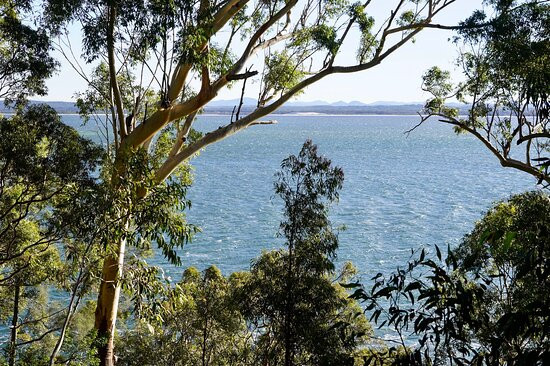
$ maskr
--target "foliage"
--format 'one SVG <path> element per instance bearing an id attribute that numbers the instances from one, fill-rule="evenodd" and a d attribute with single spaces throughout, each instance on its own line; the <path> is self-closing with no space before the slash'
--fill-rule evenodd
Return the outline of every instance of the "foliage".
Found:
<path id="1" fill-rule="evenodd" d="M 21 321 L 15 339 L 19 339 L 18 358 L 22 363 L 25 356 L 33 364 L 48 363 L 53 348 L 63 333 L 62 348 L 56 351 L 56 359 L 74 362 L 81 358 L 90 361 L 93 355 L 73 342 L 91 345 L 93 338 L 84 336 L 90 329 L 80 335 L 74 333 L 73 319 L 78 318 L 80 300 L 92 291 L 101 258 L 114 250 L 109 244 L 123 238 L 129 243 L 131 253 L 143 256 L 155 245 L 176 265 L 180 262 L 174 248 L 183 246 L 198 229 L 186 223 L 183 210 L 191 205 L 185 198 L 185 192 L 191 181 L 189 167 L 182 165 L 174 176 L 160 184 L 154 183 L 153 171 L 156 160 L 147 158 L 143 151 L 128 152 L 127 156 L 129 168 L 121 175 L 114 174 L 115 166 L 104 158 L 99 180 L 95 171 L 103 150 L 79 136 L 76 131 L 64 125 L 53 110 L 44 106 L 34 106 L 10 118 L 3 118 L 0 127 L 6 139 L 2 141 L 0 154 L 3 168 L 1 201 L 2 215 L 1 261 L 3 292 L 10 301 L 4 304 L 2 317 L 6 322 Z M 133 298 L 137 316 L 147 316 L 140 312 L 143 302 L 157 294 L 159 289 L 156 267 L 151 268 L 142 260 L 130 258 L 123 280 L 125 291 Z M 48 292 L 67 293 L 71 304 L 55 303 L 47 304 Z M 124 183 L 125 190 L 112 190 L 112 177 Z M 153 157 L 169 153 L 158 144 Z M 131 217 L 126 228 L 116 223 L 126 219 L 127 215 Z M 136 195 L 143 190 L 147 191 L 146 197 L 138 199 Z M 44 318 L 43 322 L 35 322 L 34 318 Z M 167 132 L 165 139 L 175 138 Z"/>
<path id="2" fill-rule="evenodd" d="M 43 95 L 46 91 L 44 80 L 51 76 L 57 64 L 49 54 L 50 42 L 48 35 L 43 29 L 35 29 L 22 19 L 28 18 L 31 12 L 31 5 L 30 1 L 12 0 L 1 0 L 0 5 L 0 97 L 7 103 L 17 102 L 21 103 L 29 95 L 38 94 Z"/>
<path id="3" fill-rule="evenodd" d="M 267 102 L 279 94 L 283 94 L 292 88 L 303 78 L 304 74 L 303 70 L 299 66 L 288 54 L 285 50 L 282 52 L 277 52 L 266 58 L 265 62 L 267 71 L 264 77 L 264 88 L 262 92 L 261 100 Z"/>
<path id="4" fill-rule="evenodd" d="M 11 117 L 2 117 L 0 121 L 0 131 L 3 137 L 0 146 L 0 162 L 2 169 L 0 192 L 0 205 L 2 212 L 0 224 L 1 233 L 0 248 L 1 252 L 0 263 L 3 267 L 3 278 L 8 278 L 39 259 L 40 255 L 47 255 L 52 245 L 64 235 L 70 223 L 58 221 L 59 216 L 53 215 L 51 209 L 55 207 L 65 207 L 76 199 L 81 190 L 75 190 L 76 185 L 83 190 L 94 185 L 91 173 L 99 161 L 102 150 L 89 141 L 80 137 L 75 130 L 63 124 L 53 109 L 46 106 L 34 106 Z"/>
<path id="5" fill-rule="evenodd" d="M 90 141 L 80 137 L 75 130 L 63 124 L 53 109 L 44 105 L 36 105 L 18 111 L 13 117 L 0 117 L 0 163 L 1 167 L 0 186 L 0 292 L 5 300 L 0 307 L 0 316 L 2 323 L 10 326 L 10 336 L 4 344 L 5 358 L 9 364 L 34 364 L 47 363 L 64 326 L 64 322 L 75 314 L 79 299 L 89 291 L 91 271 L 97 266 L 97 255 L 80 234 L 77 240 L 73 235 L 84 230 L 78 218 L 87 213 L 86 209 L 77 204 L 88 191 L 95 189 L 96 184 L 93 173 L 104 151 Z M 47 299 L 53 291 L 67 294 L 74 300 L 69 307 Z"/>
<path id="6" fill-rule="evenodd" d="M 317 155 L 317 147 L 307 140 L 298 156 L 292 155 L 283 161 L 274 190 L 285 202 L 285 219 L 280 226 L 281 235 L 285 237 L 288 250 L 277 250 L 263 253 L 253 264 L 251 271 L 240 290 L 245 318 L 256 328 L 258 350 L 256 363 L 265 364 L 335 365 L 353 362 L 352 354 L 356 347 L 364 341 L 363 337 L 369 332 L 369 327 L 355 303 L 347 298 L 347 292 L 334 282 L 334 260 L 338 243 L 337 236 L 331 229 L 327 214 L 327 205 L 338 198 L 338 191 L 343 181 L 343 173 L 340 168 L 332 167 L 330 160 Z"/>
<path id="7" fill-rule="evenodd" d="M 175 286 L 167 291 L 158 309 L 159 320 L 150 322 L 140 321 L 138 326 L 124 333 L 120 339 L 120 353 L 119 365 L 156 365 L 160 364 L 181 365 L 212 365 L 247 364 L 247 356 L 250 352 L 249 335 L 243 319 L 234 302 L 232 294 L 235 285 L 232 277 L 226 279 L 216 267 L 210 267 L 201 273 L 193 267 L 186 269 L 181 280 Z"/>
<path id="8" fill-rule="evenodd" d="M 75 104 L 84 123 L 89 123 L 90 119 L 96 123 L 105 143 L 108 147 L 115 140 L 112 134 L 117 134 L 118 130 L 113 123 L 114 107 L 109 97 L 110 90 L 109 81 L 109 71 L 106 64 L 102 62 L 93 70 L 87 90 L 76 95 L 77 99 Z M 123 92 L 125 105 L 131 105 L 136 95 L 136 91 L 133 88 L 133 80 L 132 75 L 128 75 L 126 71 L 122 69 L 118 76 L 118 82 Z M 150 91 L 145 97 L 145 99 L 152 97 Z M 139 115 L 135 119 L 144 117 Z"/>
<path id="9" fill-rule="evenodd" d="M 287 240 L 288 250 L 278 250 L 264 253 L 254 262 L 250 271 L 234 273 L 228 278 L 224 277 L 216 267 L 210 267 L 201 273 L 194 268 L 187 268 L 180 282 L 173 285 L 168 281 L 157 281 L 162 274 L 150 267 L 144 280 L 129 277 L 130 282 L 144 294 L 139 301 L 137 324 L 121 334 L 119 341 L 119 363 L 150 365 L 161 363 L 180 365 L 230 365 L 283 364 L 289 345 L 291 358 L 285 360 L 291 364 L 338 365 L 351 365 L 359 347 L 364 345 L 370 331 L 370 327 L 359 306 L 338 282 L 350 282 L 357 272 L 351 264 L 346 264 L 340 273 L 335 273 L 333 261 L 338 244 L 336 235 L 332 232 L 327 215 L 328 204 L 336 199 L 344 177 L 341 169 L 332 167 L 330 161 L 317 155 L 317 147 L 307 140 L 298 156 L 291 156 L 283 161 L 274 190 L 285 200 L 285 220 L 281 224 L 281 233 Z"/>
<path id="10" fill-rule="evenodd" d="M 202 149 L 254 124 L 310 85 L 331 74 L 355 72 L 372 68 L 409 41 L 428 24 L 433 22 L 433 17 L 454 2 L 445 0 L 393 1 L 387 19 L 383 16 L 376 31 L 374 19 L 367 12 L 368 2 L 362 6 L 350 4 L 347 0 L 298 1 L 270 0 L 159 1 L 103 0 L 45 0 L 43 23 L 54 33 L 72 22 L 79 23 L 83 33 L 82 50 L 84 62 L 91 63 L 107 62 L 90 77 L 84 76 L 90 89 L 80 97 L 79 105 L 84 113 L 105 111 L 106 136 L 114 138 L 109 153 L 110 159 L 102 174 L 105 183 L 107 211 L 100 215 L 109 224 L 103 236 L 106 253 L 97 305 L 96 324 L 98 336 L 108 340 L 100 352 L 103 364 L 114 364 L 113 338 L 119 297 L 122 285 L 138 302 L 148 302 L 162 287 L 162 283 L 146 284 L 159 274 L 158 269 L 147 267 L 142 255 L 157 244 L 171 263 L 179 263 L 175 249 L 188 241 L 195 228 L 187 224 L 179 209 L 190 207 L 184 197 L 190 159 Z M 202 136 L 192 130 L 197 113 L 226 87 L 242 82 L 242 97 L 246 92 L 247 80 L 259 83 L 257 109 L 242 117 L 238 108 L 235 118 Z M 360 61 L 337 66 L 337 57 L 344 44 L 358 51 Z M 406 30 L 398 26 L 395 13 L 413 12 Z M 127 243 L 136 260 L 124 261 Z M 253 68 L 257 56 L 262 72 Z M 234 42 L 240 35 L 241 43 Z M 73 55 L 70 49 L 64 55 Z"/>
<path id="11" fill-rule="evenodd" d="M 109 118 L 113 119 L 115 145 L 133 134 L 127 143 L 136 148 L 159 133 L 166 124 L 186 118 L 192 124 L 194 114 L 217 95 L 219 91 L 237 81 L 251 78 L 260 83 L 258 106 L 262 107 L 258 114 L 231 129 L 246 128 L 259 118 L 268 114 L 309 85 L 330 74 L 354 72 L 371 68 L 408 41 L 426 25 L 432 22 L 435 15 L 450 5 L 447 1 L 396 1 L 388 13 L 390 19 L 379 22 L 379 30 L 374 29 L 376 22 L 369 14 L 370 4 L 351 3 L 346 0 L 323 0 L 317 4 L 297 1 L 181 1 L 102 1 L 45 0 L 43 23 L 54 33 L 70 22 L 80 22 L 83 32 L 83 58 L 89 63 L 104 59 L 107 63 L 86 79 L 90 85 L 94 103 L 88 103 L 84 94 L 81 105 L 89 110 L 94 105 L 109 106 Z M 344 43 L 358 51 L 358 65 L 332 67 Z M 176 165 L 191 156 L 203 146 L 219 140 L 204 137 L 178 159 Z M 253 71 L 253 57 L 264 52 L 259 61 L 264 72 Z M 127 88 L 126 81 L 134 74 L 138 87 Z M 400 40 L 389 40 L 395 32 L 404 35 Z M 229 126 L 216 133 L 229 136 Z M 150 101 L 148 113 L 144 113 L 146 99 Z M 100 84 L 96 80 L 98 71 L 102 73 Z M 234 40 L 240 36 L 242 43 L 237 45 Z M 153 121 L 154 127 L 143 127 Z M 406 29 L 401 29 L 406 19 Z M 163 171 L 163 178 L 170 174 Z M 171 167 L 174 162 L 166 161 Z M 136 118 L 140 112 L 143 118 Z"/>
<path id="12" fill-rule="evenodd" d="M 378 274 L 371 289 L 357 289 L 353 297 L 364 300 L 373 320 L 381 326 L 391 326 L 403 339 L 410 333 L 419 338 L 416 348 L 404 342 L 401 347 L 405 354 L 395 359 L 393 364 L 406 365 L 436 364 L 479 365 L 540 365 L 545 364 L 550 356 L 550 342 L 548 330 L 550 320 L 547 310 L 550 304 L 549 289 L 550 255 L 550 197 L 542 192 L 531 192 L 511 197 L 509 201 L 495 205 L 455 250 L 450 250 L 444 263 L 440 249 L 435 247 L 437 258 L 430 259 L 424 249 L 405 266 L 389 276 Z M 387 353 L 395 357 L 396 348 L 390 348 Z M 376 355 L 371 361 L 380 361 L 383 357 Z"/>
<path id="13" fill-rule="evenodd" d="M 490 19 L 484 12 L 477 11 L 463 23 L 457 42 L 464 45 L 457 63 L 463 69 L 464 82 L 455 85 L 451 82 L 449 73 L 434 67 L 424 75 L 423 88 L 434 96 L 426 104 L 424 122 L 431 116 L 442 117 L 441 121 L 453 125 L 456 132 L 468 132 L 480 139 L 499 160 L 503 166 L 516 168 L 538 178 L 538 183 L 550 183 L 549 173 L 550 163 L 548 155 L 549 142 L 550 80 L 550 6 L 545 2 L 526 0 L 522 1 L 488 1 L 495 15 Z M 471 104 L 467 117 L 459 117 L 457 109 L 445 106 L 445 101 L 455 96 L 460 102 Z"/>
<path id="14" fill-rule="evenodd" d="M 155 160 L 149 158 L 144 150 L 140 149 L 136 151 L 129 151 L 124 158 L 128 167 L 124 170 L 123 174 L 117 174 L 115 166 L 105 166 L 103 171 L 106 181 L 106 198 L 110 205 L 110 209 L 106 214 L 108 219 L 114 223 L 104 239 L 106 243 L 115 243 L 123 237 L 131 246 L 142 249 L 150 249 L 151 245 L 156 245 L 171 263 L 179 265 L 181 262 L 175 251 L 176 247 L 181 247 L 191 240 L 193 234 L 197 232 L 198 228 L 186 223 L 184 210 L 190 207 L 191 203 L 185 197 L 187 189 L 191 183 L 190 166 L 182 166 L 179 174 L 159 184 L 155 181 L 154 172 L 154 166 Z M 117 180 L 116 184 L 125 189 L 112 189 L 113 179 Z M 127 227 L 115 224 L 118 221 L 126 222 Z M 142 192 L 146 192 L 145 196 L 141 198 Z"/>
<path id="15" fill-rule="evenodd" d="M 369 16 L 365 13 L 365 8 L 362 4 L 356 3 L 350 6 L 350 14 L 357 21 L 361 33 L 360 44 L 357 51 L 358 61 L 362 63 L 366 62 L 370 58 L 374 56 L 373 52 L 378 45 L 379 47 L 379 43 L 372 31 L 375 21 L 373 17 Z"/>

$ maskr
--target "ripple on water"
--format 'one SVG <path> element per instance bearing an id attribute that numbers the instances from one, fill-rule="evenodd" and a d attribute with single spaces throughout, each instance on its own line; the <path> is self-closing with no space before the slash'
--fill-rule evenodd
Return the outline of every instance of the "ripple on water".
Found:
<path id="1" fill-rule="evenodd" d="M 281 215 L 281 202 L 273 196 L 273 179 L 282 159 L 299 150 L 304 141 L 309 138 L 319 146 L 319 152 L 344 169 L 345 180 L 339 204 L 332 207 L 331 216 L 334 226 L 346 225 L 347 230 L 340 233 L 339 262 L 351 260 L 368 279 L 378 272 L 388 272 L 409 258 L 411 248 L 437 244 L 444 248 L 447 244 L 456 245 L 494 201 L 504 199 L 510 195 L 534 188 L 534 182 L 526 175 L 501 167 L 496 160 L 479 142 L 468 136 L 456 136 L 450 127 L 435 123 L 427 123 L 406 137 L 403 133 L 418 121 L 415 116 L 273 116 L 279 124 L 252 127 L 204 150 L 194 162 L 195 182 L 188 195 L 194 205 L 187 214 L 188 220 L 204 229 L 182 250 L 183 268 L 176 268 L 162 264 L 176 280 L 187 266 L 202 268 L 215 264 L 225 273 L 249 268 L 251 260 L 259 255 L 262 250 L 283 246 L 284 240 L 276 236 Z M 201 116 L 196 127 L 203 132 L 215 129 L 221 124 L 219 116 Z M 155 258 L 155 263 L 166 263 L 160 258 Z"/>

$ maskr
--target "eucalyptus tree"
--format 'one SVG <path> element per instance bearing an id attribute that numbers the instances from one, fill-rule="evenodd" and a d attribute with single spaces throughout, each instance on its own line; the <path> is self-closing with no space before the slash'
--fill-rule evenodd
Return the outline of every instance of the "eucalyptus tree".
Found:
<path id="1" fill-rule="evenodd" d="M 488 1 L 495 13 L 491 18 L 483 12 L 476 12 L 465 23 L 466 27 L 461 31 L 457 40 L 462 50 L 457 62 L 463 69 L 464 81 L 456 84 L 451 81 L 450 73 L 435 67 L 424 73 L 423 88 L 434 96 L 426 103 L 421 123 L 433 117 L 454 126 L 456 133 L 469 133 L 479 139 L 492 154 L 496 156 L 502 166 L 517 169 L 536 177 L 539 184 L 550 185 L 550 57 L 550 6 L 547 1 L 527 0 L 523 1 Z M 470 105 L 468 116 L 459 116 L 457 109 L 445 105 L 446 100 L 454 97 Z"/>
<path id="2" fill-rule="evenodd" d="M 173 1 L 77 0 L 46 0 L 46 22 L 54 28 L 66 22 L 79 22 L 83 32 L 83 55 L 86 62 L 105 61 L 108 70 L 109 88 L 101 93 L 109 108 L 115 147 L 111 184 L 114 191 L 126 189 L 129 195 L 137 200 L 147 196 L 156 185 L 163 185 L 178 179 L 174 173 L 200 150 L 254 124 L 314 83 L 330 75 L 353 73 L 373 68 L 417 35 L 424 28 L 446 28 L 434 22 L 437 16 L 458 0 L 412 0 L 349 2 L 345 0 L 325 0 L 318 2 L 307 0 L 269 1 L 227 0 Z M 102 350 L 102 362 L 109 365 L 114 362 L 113 342 L 127 239 L 136 227 L 132 215 L 123 213 L 131 204 L 121 207 L 119 234 L 108 242 L 108 255 L 105 259 L 96 315 L 96 329 L 108 342 Z M 235 117 L 215 130 L 194 138 L 189 136 L 196 114 L 224 88 L 240 83 L 251 85 L 253 80 L 259 87 L 257 108 L 242 117 L 238 108 Z M 146 187 L 119 179 L 131 168 L 128 159 L 136 150 L 142 150 L 146 161 L 159 142 L 168 147 L 149 169 L 151 179 Z M 137 87 L 130 89 L 130 98 L 119 81 L 121 74 L 126 79 L 135 76 Z M 388 14 L 377 21 L 369 13 L 376 2 Z M 145 96 L 152 88 L 156 97 L 153 104 Z M 357 54 L 355 59 L 346 56 L 345 48 Z M 73 61 L 71 52 L 65 51 L 65 56 Z"/>
<path id="3" fill-rule="evenodd" d="M 3 327 L 1 363 L 14 364 L 52 364 L 61 360 L 68 362 L 82 357 L 82 353 L 73 346 L 84 341 L 84 337 L 75 332 L 74 318 L 80 315 L 79 304 L 91 288 L 98 262 L 96 232 L 98 222 L 96 214 L 98 188 L 94 172 L 103 154 L 100 147 L 83 138 L 73 129 L 63 124 L 54 110 L 46 106 L 26 106 L 28 96 L 46 94 L 45 80 L 51 76 L 57 64 L 51 56 L 51 39 L 46 27 L 40 27 L 36 2 L 24 0 L 1 0 L 0 5 L 0 96 L 4 103 L 15 107 L 13 116 L 0 116 L 0 252 L 0 317 Z M 69 295 L 67 301 L 56 302 L 48 297 L 52 293 Z"/>
<path id="4" fill-rule="evenodd" d="M 179 365 L 254 365 L 250 361 L 254 346 L 251 342 L 253 338 L 240 311 L 234 293 L 241 279 L 238 274 L 232 275 L 228 278 L 223 276 L 218 268 L 211 266 L 201 273 L 194 266 L 186 269 L 180 281 L 161 296 L 157 312 L 146 320 L 142 318 L 134 328 L 126 332 L 120 341 L 119 364 L 151 366 L 160 364 Z"/>
<path id="5" fill-rule="evenodd" d="M 29 17 L 32 17 L 32 2 L 27 0 L 1 0 L 0 5 L 0 98 L 7 102 L 22 102 L 28 95 L 37 94 L 46 94 L 45 80 L 51 76 L 56 63 L 49 53 L 50 49 L 50 39 L 44 29 L 38 28 L 33 28 L 29 21 Z"/>
<path id="6" fill-rule="evenodd" d="M 338 245 L 338 236 L 332 229 L 328 216 L 328 205 L 338 199 L 344 176 L 341 168 L 332 166 L 331 161 L 317 154 L 317 148 L 309 139 L 303 146 L 299 154 L 290 156 L 283 161 L 275 183 L 275 193 L 284 200 L 284 219 L 280 225 L 280 234 L 284 237 L 287 248 L 263 253 L 253 264 L 247 279 L 242 286 L 243 313 L 249 322 L 256 326 L 256 364 L 295 365 L 353 365 L 353 354 L 365 341 L 365 337 L 370 331 L 370 327 L 356 301 L 348 299 L 348 293 L 332 280 L 336 277 L 334 262 Z M 341 278 L 344 282 L 350 278 Z"/>
<path id="7" fill-rule="evenodd" d="M 92 174 L 102 156 L 102 149 L 90 141 L 80 137 L 75 130 L 63 124 L 53 109 L 43 105 L 30 107 L 10 117 L 0 117 L 0 218 L 0 292 L 5 300 L 0 308 L 1 322 L 9 321 L 10 336 L 5 348 L 8 364 L 16 364 L 18 349 L 27 349 L 47 337 L 53 340 L 59 334 L 59 345 L 52 345 L 58 352 L 70 319 L 74 313 L 79 301 L 86 292 L 83 288 L 90 278 L 88 266 L 93 257 L 89 246 L 82 246 L 83 236 L 75 233 L 86 227 L 86 222 L 79 222 L 80 214 L 89 212 L 89 207 L 79 210 L 78 201 L 83 193 L 94 188 L 95 180 Z M 47 306 L 44 295 L 46 285 L 71 293 L 70 306 Z M 43 353 L 51 351 L 41 346 Z"/>

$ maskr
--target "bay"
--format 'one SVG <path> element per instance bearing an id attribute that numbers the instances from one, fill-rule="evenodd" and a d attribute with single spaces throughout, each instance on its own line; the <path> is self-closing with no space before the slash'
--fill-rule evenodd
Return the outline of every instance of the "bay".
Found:
<path id="1" fill-rule="evenodd" d="M 418 116 L 370 116 L 274 115 L 267 118 L 277 120 L 278 124 L 253 126 L 205 149 L 193 161 L 195 181 L 188 194 L 193 206 L 187 213 L 188 221 L 203 229 L 181 252 L 183 267 L 170 266 L 158 255 L 148 261 L 164 268 L 166 274 L 178 281 L 185 267 L 195 266 L 202 270 L 213 263 L 226 274 L 249 268 L 252 260 L 264 250 L 283 246 L 283 240 L 277 236 L 282 207 L 280 200 L 273 196 L 273 180 L 283 158 L 298 153 L 305 139 L 311 139 L 319 147 L 319 152 L 344 169 L 345 179 L 339 202 L 330 209 L 333 226 L 345 225 L 347 229 L 339 233 L 340 245 L 337 262 L 352 261 L 366 280 L 377 272 L 387 273 L 406 262 L 412 249 L 436 244 L 443 247 L 456 245 L 488 208 L 496 201 L 508 198 L 512 194 L 536 188 L 534 180 L 528 175 L 501 167 L 496 158 L 472 136 L 455 134 L 449 126 L 431 120 L 407 136 L 403 133 L 418 122 Z M 205 116 L 198 117 L 195 128 L 205 133 L 228 123 L 229 116 Z M 63 116 L 66 122 L 80 129 L 86 135 L 95 136 L 91 126 L 81 127 L 78 116 Z"/>

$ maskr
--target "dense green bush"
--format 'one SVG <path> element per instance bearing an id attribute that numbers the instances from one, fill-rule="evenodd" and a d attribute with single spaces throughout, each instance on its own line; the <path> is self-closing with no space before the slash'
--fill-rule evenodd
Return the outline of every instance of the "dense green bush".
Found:
<path id="1" fill-rule="evenodd" d="M 377 275 L 371 290 L 358 289 L 353 297 L 365 301 L 372 320 L 381 325 L 388 325 L 403 337 L 412 333 L 418 344 L 403 342 L 401 350 L 406 352 L 395 360 L 393 364 L 420 365 L 428 364 L 525 365 L 543 365 L 550 361 L 550 248 L 550 198 L 546 193 L 538 191 L 513 196 L 510 200 L 496 204 L 454 250 L 450 251 L 444 262 L 440 249 L 435 247 L 437 259 L 429 259 L 424 249 L 410 262 L 389 276 Z M 370 361 L 380 361 L 385 357 L 379 357 Z M 398 348 L 391 348 L 389 354 Z"/>

